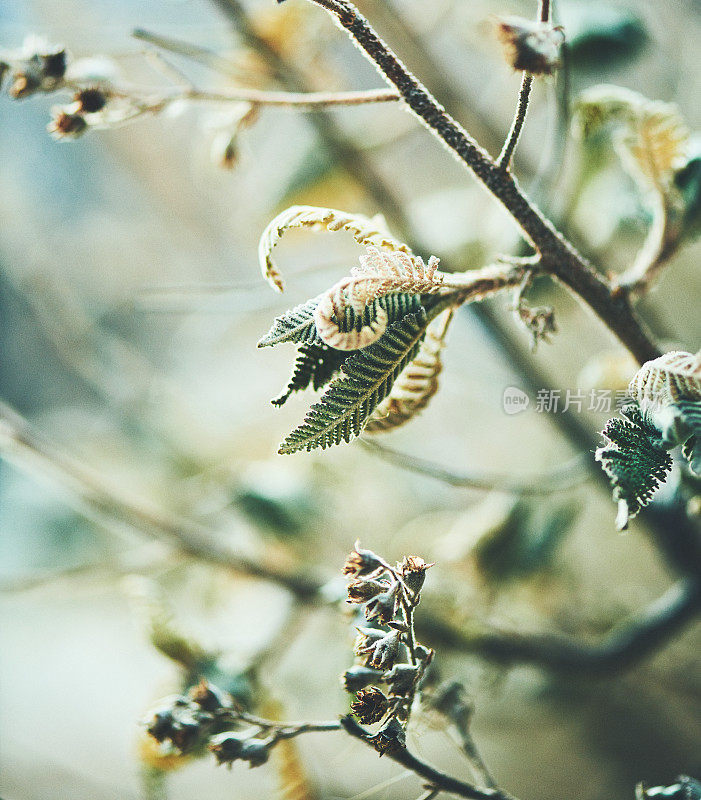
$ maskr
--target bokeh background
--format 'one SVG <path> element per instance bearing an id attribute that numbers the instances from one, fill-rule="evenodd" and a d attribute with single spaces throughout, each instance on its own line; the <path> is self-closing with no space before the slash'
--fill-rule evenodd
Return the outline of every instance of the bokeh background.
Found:
<path id="1" fill-rule="evenodd" d="M 451 329 L 440 391 L 425 414 L 383 442 L 459 472 L 495 477 L 495 491 L 456 488 L 387 463 L 359 444 L 290 457 L 276 456 L 277 443 L 302 419 L 310 397 L 295 396 L 279 411 L 268 404 L 287 380 L 293 348 L 255 349 L 275 315 L 331 286 L 354 262 L 359 251 L 344 234 L 290 234 L 278 251 L 289 289 L 279 297 L 258 276 L 257 237 L 276 212 L 296 202 L 375 214 L 384 210 L 392 227 L 459 268 L 478 267 L 518 248 L 518 236 L 508 217 L 422 128 L 395 104 L 330 111 L 337 133 L 361 153 L 377 175 L 345 170 L 305 113 L 265 108 L 254 126 L 240 134 L 235 169 L 221 170 L 215 150 L 223 109 L 199 103 L 70 142 L 56 142 L 45 132 L 51 105 L 65 99 L 41 95 L 22 101 L 0 100 L 0 398 L 24 419 L 3 412 L 0 486 L 0 794 L 4 800 L 148 798 L 412 798 L 421 794 L 418 780 L 339 734 L 310 737 L 263 769 L 216 769 L 211 759 L 193 760 L 159 777 L 138 723 L 155 700 L 182 687 L 183 670 L 152 643 L 173 628 L 219 658 L 218 667 L 230 680 L 255 661 L 261 684 L 250 689 L 267 713 L 291 719 L 334 718 L 348 707 L 337 677 L 353 658 L 350 619 L 332 602 L 299 609 L 284 589 L 187 555 L 152 520 L 196 522 L 227 546 L 278 566 L 329 578 L 328 598 L 337 597 L 340 566 L 356 538 L 393 559 L 412 552 L 438 562 L 429 574 L 424 601 L 459 624 L 478 618 L 521 630 L 558 630 L 590 641 L 662 592 L 673 579 L 640 523 L 624 536 L 613 532 L 614 505 L 556 419 L 535 409 L 510 417 L 501 408 L 505 386 L 528 388 L 518 370 L 536 368 L 563 390 L 624 385 L 634 367 L 596 320 L 561 289 L 538 285 L 535 299 L 555 305 L 560 332 L 533 355 L 505 300 L 488 303 L 515 347 L 510 355 L 485 321 L 464 310 Z M 491 665 L 476 654 L 438 653 L 441 675 L 463 681 L 475 703 L 474 738 L 501 784 L 522 800 L 632 798 L 635 782 L 670 783 L 678 773 L 701 774 L 701 629 L 691 624 L 668 647 L 623 674 L 596 679 L 558 676 L 536 667 Z M 11 0 L 0 5 L 0 48 L 17 48 L 29 32 L 66 45 L 75 56 L 106 55 L 128 81 L 162 90 L 170 86 L 131 34 L 135 27 L 198 44 L 222 55 L 229 76 L 175 55 L 171 60 L 201 86 L 281 88 L 268 61 L 252 50 L 225 1 L 157 0 L 148 4 L 110 0 Z M 492 13 L 534 14 L 534 2 L 364 0 L 359 5 L 396 49 L 491 152 L 498 152 L 513 112 L 520 79 L 504 63 L 489 20 Z M 559 0 L 555 12 L 570 36 L 569 93 L 609 81 L 676 104 L 692 129 L 699 129 L 701 6 L 694 0 L 657 3 Z M 562 112 L 562 80 L 538 83 L 515 167 L 522 180 L 590 256 L 614 272 L 632 262 L 649 220 L 644 201 L 613 156 L 585 183 L 586 158 Z M 381 80 L 322 11 L 301 1 L 253 0 L 245 5 L 245 22 L 316 90 L 378 87 Z M 694 353 L 701 345 L 699 246 L 689 245 L 675 258 L 642 310 L 661 339 Z M 417 753 L 459 775 L 469 774 L 453 741 L 424 719 L 410 740 Z M 525 481 L 565 468 L 582 479 L 566 491 L 522 498 L 499 490 L 501 474 Z M 608 415 L 582 413 L 578 420 L 593 433 Z M 368 184 L 380 181 L 392 204 L 383 210 Z"/>

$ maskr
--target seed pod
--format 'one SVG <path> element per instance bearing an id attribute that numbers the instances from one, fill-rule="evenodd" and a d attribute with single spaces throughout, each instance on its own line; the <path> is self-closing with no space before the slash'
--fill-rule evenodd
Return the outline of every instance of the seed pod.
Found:
<path id="1" fill-rule="evenodd" d="M 561 66 L 561 49 L 565 39 L 563 29 L 544 22 L 536 22 L 516 16 L 496 17 L 497 36 L 502 43 L 507 61 L 515 70 L 528 72 L 534 75 L 550 75 Z"/>

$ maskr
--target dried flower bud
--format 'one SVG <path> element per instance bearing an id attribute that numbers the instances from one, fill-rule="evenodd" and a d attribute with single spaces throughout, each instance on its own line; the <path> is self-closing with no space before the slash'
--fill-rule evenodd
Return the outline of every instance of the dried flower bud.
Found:
<path id="1" fill-rule="evenodd" d="M 528 72 L 535 75 L 550 75 L 561 66 L 561 49 L 565 39 L 563 29 L 544 22 L 536 22 L 516 16 L 496 17 L 497 35 L 504 48 L 507 60 L 515 70 Z"/>
<path id="2" fill-rule="evenodd" d="M 385 715 L 389 708 L 389 701 L 382 691 L 376 687 L 369 688 L 361 690 L 357 693 L 356 700 L 351 703 L 351 710 L 363 724 L 372 724 L 380 721 Z"/>
<path id="3" fill-rule="evenodd" d="M 378 595 L 369 601 L 365 609 L 365 615 L 368 620 L 377 618 L 380 623 L 386 625 L 392 620 L 395 614 L 399 584 L 395 582 L 393 586 L 388 590 Z"/>
<path id="4" fill-rule="evenodd" d="M 69 113 L 59 108 L 54 110 L 54 116 L 47 129 L 51 135 L 58 139 L 72 138 L 76 138 L 85 132 L 88 126 L 83 116 L 79 114 Z"/>
<path id="5" fill-rule="evenodd" d="M 369 550 L 364 550 L 359 547 L 359 542 L 356 542 L 354 551 L 348 556 L 343 569 L 343 574 L 357 576 L 367 575 L 384 566 L 384 562 L 376 554 Z"/>
<path id="6" fill-rule="evenodd" d="M 424 663 L 426 668 L 432 661 L 435 651 L 432 649 L 416 643 L 414 650 L 415 655 L 418 660 Z"/>
<path id="7" fill-rule="evenodd" d="M 406 745 L 406 737 L 404 729 L 397 719 L 393 717 L 373 736 L 369 739 L 381 757 L 386 753 L 390 753 L 405 749 Z"/>
<path id="8" fill-rule="evenodd" d="M 390 687 L 390 695 L 403 696 L 411 692 L 415 684 L 419 674 L 419 667 L 407 664 L 396 664 L 391 670 L 384 675 L 384 681 L 388 683 Z"/>
<path id="9" fill-rule="evenodd" d="M 234 734 L 228 733 L 222 733 L 211 737 L 207 748 L 214 754 L 218 765 L 226 764 L 230 767 L 233 762 L 241 757 L 242 750 L 245 740 Z"/>
<path id="10" fill-rule="evenodd" d="M 98 87 L 90 87 L 79 90 L 74 96 L 75 110 L 79 113 L 95 113 L 101 111 L 108 101 L 108 96 L 106 92 Z"/>
<path id="11" fill-rule="evenodd" d="M 42 76 L 46 79 L 52 79 L 59 80 L 63 78 L 65 74 L 67 66 L 67 56 L 65 48 L 58 47 L 52 51 L 38 54 Z"/>
<path id="12" fill-rule="evenodd" d="M 39 89 L 40 83 L 35 77 L 21 72 L 17 72 L 13 74 L 13 81 L 7 93 L 14 99 L 22 99 L 30 95 Z"/>
<path id="13" fill-rule="evenodd" d="M 354 649 L 354 653 L 357 655 L 361 655 L 365 652 L 365 648 L 374 643 L 385 636 L 385 632 L 375 628 L 363 627 L 357 627 L 358 635 L 355 642 Z"/>
<path id="14" fill-rule="evenodd" d="M 386 582 L 363 579 L 354 579 L 347 587 L 348 594 L 347 603 L 363 603 L 371 599 L 386 589 L 388 584 Z"/>
<path id="15" fill-rule="evenodd" d="M 380 669 L 390 669 L 398 655 L 401 635 L 399 631 L 393 630 L 363 649 L 361 653 L 368 654 L 368 665 Z"/>
<path id="16" fill-rule="evenodd" d="M 207 712 L 214 713 L 222 709 L 227 709 L 233 707 L 233 702 L 230 695 L 213 685 L 202 679 L 200 683 L 190 689 L 189 693 L 189 697 L 191 701 Z"/>
<path id="17" fill-rule="evenodd" d="M 382 673 L 371 668 L 357 665 L 352 667 L 345 671 L 341 677 L 341 682 L 346 692 L 355 693 L 369 685 L 378 682 L 382 680 Z"/>
<path id="18" fill-rule="evenodd" d="M 415 597 L 418 595 L 424 585 L 426 570 L 435 565 L 432 563 L 428 563 L 418 556 L 406 556 L 399 567 L 405 584 Z"/>
<path id="19" fill-rule="evenodd" d="M 213 714 L 187 697 L 176 695 L 166 699 L 163 706 L 155 710 L 145 722 L 148 733 L 159 742 L 169 741 L 182 752 L 187 752 L 200 742 L 210 732 L 215 720 Z"/>
<path id="20" fill-rule="evenodd" d="M 270 744 L 257 739 L 250 739 L 244 742 L 240 755 L 241 759 L 249 762 L 249 767 L 255 767 L 260 766 L 268 761 Z"/>
<path id="21" fill-rule="evenodd" d="M 14 69 L 13 74 L 13 82 L 9 92 L 10 96 L 16 99 L 24 98 L 38 91 L 46 92 L 55 90 L 63 80 L 67 65 L 67 55 L 64 48 L 50 45 L 43 41 L 34 37 L 28 37 L 20 51 L 9 59 Z"/>
<path id="22" fill-rule="evenodd" d="M 186 752 L 192 749 L 208 731 L 213 721 L 212 715 L 191 703 L 184 697 L 176 696 L 169 704 L 155 711 L 145 724 L 148 733 L 155 739 L 160 742 L 168 740 L 181 752 Z"/>

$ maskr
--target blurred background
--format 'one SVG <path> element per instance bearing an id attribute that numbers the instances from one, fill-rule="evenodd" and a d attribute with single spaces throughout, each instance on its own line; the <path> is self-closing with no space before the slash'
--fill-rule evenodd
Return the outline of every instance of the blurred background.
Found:
<path id="1" fill-rule="evenodd" d="M 413 798 L 422 792 L 417 778 L 339 734 L 304 737 L 262 769 L 216 769 L 212 759 L 163 759 L 144 738 L 139 722 L 156 700 L 182 688 L 192 658 L 280 719 L 331 719 L 348 710 L 337 676 L 353 661 L 351 621 L 338 605 L 340 568 L 355 539 L 394 560 L 412 552 L 438 562 L 428 575 L 424 603 L 460 626 L 478 618 L 522 631 L 561 631 L 590 642 L 663 592 L 674 578 L 639 522 L 625 536 L 614 533 L 615 506 L 588 465 L 606 412 L 575 414 L 584 435 L 564 434 L 562 413 L 538 413 L 534 392 L 547 378 L 559 389 L 624 388 L 635 368 L 599 323 L 561 288 L 539 283 L 531 296 L 554 307 L 560 331 L 534 354 L 506 299 L 488 302 L 481 316 L 463 309 L 451 328 L 439 393 L 423 415 L 381 441 L 400 451 L 485 480 L 494 490 L 459 487 L 402 469 L 357 443 L 308 454 L 277 456 L 277 445 L 303 417 L 311 397 L 297 394 L 279 411 L 268 403 L 287 382 L 293 348 L 255 349 L 276 315 L 329 287 L 355 263 L 359 250 L 346 234 L 290 233 L 277 251 L 288 289 L 280 297 L 259 277 L 257 239 L 274 214 L 297 202 L 385 216 L 391 228 L 458 270 L 483 266 L 502 253 L 518 253 L 519 237 L 507 215 L 397 103 L 341 109 L 316 115 L 269 107 L 230 143 L 231 109 L 195 102 L 72 141 L 54 141 L 46 131 L 51 106 L 68 98 L 41 94 L 19 101 L 0 96 L 0 397 L 2 401 L 0 488 L 0 792 L 4 800 L 148 798 Z M 559 676 L 541 667 L 491 664 L 476 653 L 437 652 L 442 677 L 462 680 L 475 704 L 474 737 L 501 785 L 523 800 L 632 798 L 635 782 L 668 783 L 679 773 L 701 774 L 701 628 L 693 624 L 644 663 L 610 677 Z M 554 11 L 570 42 L 567 74 L 537 83 L 514 168 L 523 184 L 597 263 L 619 272 L 633 261 L 650 221 L 645 199 L 613 155 L 592 154 L 570 135 L 565 101 L 591 85 L 612 82 L 678 105 L 691 130 L 699 130 L 701 6 L 694 0 L 661 3 L 558 0 Z M 0 4 L 0 49 L 16 49 L 30 32 L 66 46 L 74 57 L 107 56 L 125 81 L 163 91 L 173 86 L 131 33 L 136 27 L 217 53 L 216 68 L 173 53 L 167 58 L 200 86 L 330 90 L 378 88 L 382 81 L 324 13 L 307 2 L 164 0 L 149 2 L 12 0 Z M 535 3 L 522 0 L 362 0 L 358 5 L 405 60 L 490 152 L 498 154 L 513 113 L 520 80 L 502 59 L 490 14 L 535 14 Z M 677 255 L 642 308 L 649 325 L 668 345 L 695 352 L 701 344 L 699 245 L 690 244 Z M 324 601 L 300 606 L 283 586 L 217 565 L 219 549 L 187 548 L 193 537 L 278 570 L 325 580 Z M 456 774 L 467 775 L 456 744 L 428 719 L 416 725 L 410 744 L 418 754 Z M 503 413 L 504 388 L 521 387 L 533 400 L 521 415 Z M 546 482 L 543 494 L 518 494 L 500 476 L 519 482 Z M 566 490 L 547 491 L 548 479 L 571 474 Z"/>

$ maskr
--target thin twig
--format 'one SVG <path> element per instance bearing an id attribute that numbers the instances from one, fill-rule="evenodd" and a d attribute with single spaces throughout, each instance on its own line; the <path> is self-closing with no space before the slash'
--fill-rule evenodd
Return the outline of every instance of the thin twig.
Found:
<path id="1" fill-rule="evenodd" d="M 616 286 L 630 295 L 638 297 L 644 295 L 652 285 L 661 270 L 674 255 L 679 247 L 681 230 L 679 210 L 674 205 L 665 192 L 661 190 L 655 194 L 655 205 L 652 224 L 644 243 L 633 265 L 616 279 Z"/>
<path id="2" fill-rule="evenodd" d="M 81 509 L 86 506 L 93 512 L 110 520 L 118 519 L 136 530 L 173 544 L 182 552 L 199 559 L 245 574 L 270 580 L 285 587 L 301 600 L 317 597 L 321 583 L 312 576 L 288 572 L 275 566 L 242 554 L 226 542 L 226 538 L 193 521 L 170 514 L 127 496 L 105 481 L 82 463 L 70 456 L 34 430 L 25 420 L 6 404 L 0 402 L 0 455 L 33 472 L 38 469 L 66 486 L 79 501 Z"/>
<path id="3" fill-rule="evenodd" d="M 516 111 L 510 130 L 503 148 L 496 162 L 500 168 L 506 171 L 510 169 L 512 157 L 518 143 L 522 129 L 524 125 L 529 103 L 530 95 L 534 79 L 532 73 L 524 72 L 522 79 Z"/>
<path id="4" fill-rule="evenodd" d="M 387 461 L 409 471 L 425 475 L 453 486 L 489 491 L 500 491 L 532 496 L 549 495 L 556 492 L 569 490 L 585 482 L 589 477 L 586 472 L 586 460 L 584 456 L 579 456 L 557 468 L 543 473 L 539 476 L 528 481 L 520 481 L 505 474 L 494 475 L 458 473 L 432 461 L 398 451 L 372 439 L 364 437 L 359 440 L 365 448 Z"/>
<path id="5" fill-rule="evenodd" d="M 513 800 L 510 795 L 500 790 L 482 789 L 440 771 L 420 759 L 405 748 L 397 748 L 386 753 L 389 758 L 430 782 L 433 786 L 447 792 L 472 800 Z M 341 723 L 348 734 L 372 747 L 371 735 L 350 716 L 346 716 L 341 719 Z"/>
<path id="6" fill-rule="evenodd" d="M 357 91 L 323 92 L 297 92 L 265 91 L 243 87 L 225 91 L 218 91 L 189 86 L 178 90 L 160 94 L 142 87 L 122 85 L 110 87 L 110 91 L 117 96 L 125 98 L 143 98 L 140 103 L 144 111 L 162 111 L 168 106 L 181 101 L 193 101 L 217 103 L 244 102 L 259 105 L 307 109 L 330 106 L 347 106 L 398 101 L 400 97 L 396 91 L 384 89 Z M 64 81 L 60 88 L 73 91 L 80 90 L 90 85 L 90 82 Z M 147 93 L 150 97 L 143 97 Z"/>

